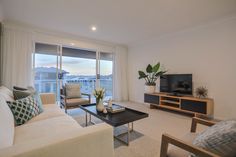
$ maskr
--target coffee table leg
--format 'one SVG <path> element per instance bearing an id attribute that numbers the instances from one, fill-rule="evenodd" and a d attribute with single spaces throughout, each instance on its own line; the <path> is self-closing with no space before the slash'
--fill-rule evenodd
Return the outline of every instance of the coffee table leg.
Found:
<path id="1" fill-rule="evenodd" d="M 127 138 L 127 144 L 129 147 L 130 137 L 130 123 L 128 123 Z"/>
<path id="2" fill-rule="evenodd" d="M 91 118 L 91 114 L 89 114 L 89 122 L 92 123 Z"/>
<path id="3" fill-rule="evenodd" d="M 128 127 L 127 128 L 127 132 L 125 132 L 115 136 L 114 134 L 114 138 L 123 143 L 127 145 L 128 146 L 129 146 L 130 140 L 130 134 L 133 130 L 133 121 L 130 125 L 130 123 L 127 123 Z M 127 135 L 127 140 L 122 140 L 120 137 L 120 136 L 124 136 L 122 135 Z"/>
<path id="4" fill-rule="evenodd" d="M 95 125 L 97 123 L 93 122 L 92 122 L 91 118 L 91 114 L 88 113 L 88 112 L 84 112 L 86 113 L 85 116 L 85 125 L 88 126 L 88 124 L 94 124 Z M 89 118 L 88 119 L 88 117 L 89 117 Z"/>
<path id="5" fill-rule="evenodd" d="M 88 123 L 87 117 L 87 113 L 86 111 L 85 118 L 86 122 L 85 124 L 87 127 Z"/>

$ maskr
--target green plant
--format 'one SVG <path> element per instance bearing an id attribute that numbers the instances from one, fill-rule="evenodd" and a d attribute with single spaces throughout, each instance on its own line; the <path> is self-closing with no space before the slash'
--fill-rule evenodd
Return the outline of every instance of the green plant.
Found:
<path id="1" fill-rule="evenodd" d="M 156 80 L 160 77 L 165 73 L 168 71 L 161 71 L 160 68 L 160 62 L 156 63 L 158 64 L 151 66 L 153 65 L 148 64 L 148 66 L 146 68 L 146 73 L 142 71 L 138 71 L 139 77 L 139 79 L 144 79 L 146 83 L 145 84 L 149 86 L 155 86 L 156 84 Z"/>
<path id="2" fill-rule="evenodd" d="M 96 103 L 98 104 L 100 100 L 103 100 L 105 93 L 105 89 L 103 88 L 97 88 L 99 89 L 94 89 L 93 94 L 96 99 Z"/>

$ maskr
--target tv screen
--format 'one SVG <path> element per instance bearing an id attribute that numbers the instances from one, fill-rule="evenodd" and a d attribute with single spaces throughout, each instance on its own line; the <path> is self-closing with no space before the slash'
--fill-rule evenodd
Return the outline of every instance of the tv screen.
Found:
<path id="1" fill-rule="evenodd" d="M 160 92 L 164 92 L 171 93 L 177 95 L 192 95 L 192 74 L 165 74 L 167 75 L 163 75 L 160 79 Z"/>

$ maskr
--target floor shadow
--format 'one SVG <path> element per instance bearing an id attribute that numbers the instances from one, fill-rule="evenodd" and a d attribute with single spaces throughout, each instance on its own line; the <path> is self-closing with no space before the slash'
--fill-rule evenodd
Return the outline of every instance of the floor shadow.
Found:
<path id="1" fill-rule="evenodd" d="M 128 127 L 123 125 L 124 126 L 121 126 L 114 128 L 114 135 L 116 136 L 121 134 L 125 132 L 127 132 Z M 130 142 L 131 142 L 145 135 L 143 135 L 143 134 L 137 131 L 133 130 L 134 131 L 130 132 Z M 114 147 L 117 148 L 121 146 L 126 146 L 125 144 L 114 138 Z M 119 137 L 121 140 L 126 141 L 127 141 L 127 134 L 123 134 L 125 135 L 119 136 Z"/>

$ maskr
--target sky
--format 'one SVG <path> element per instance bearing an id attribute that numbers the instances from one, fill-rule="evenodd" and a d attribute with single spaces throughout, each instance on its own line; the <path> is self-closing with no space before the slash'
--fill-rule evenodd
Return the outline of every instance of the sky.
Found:
<path id="1" fill-rule="evenodd" d="M 69 75 L 95 75 L 96 73 L 96 60 L 94 59 L 77 58 L 73 57 L 67 57 L 63 56 L 62 59 L 62 70 L 69 72 Z M 35 54 L 35 67 L 55 67 L 56 69 L 57 63 L 57 56 L 53 55 L 39 54 Z M 100 62 L 100 74 L 103 75 L 108 75 L 112 74 L 112 61 L 108 61 L 102 60 Z"/>

